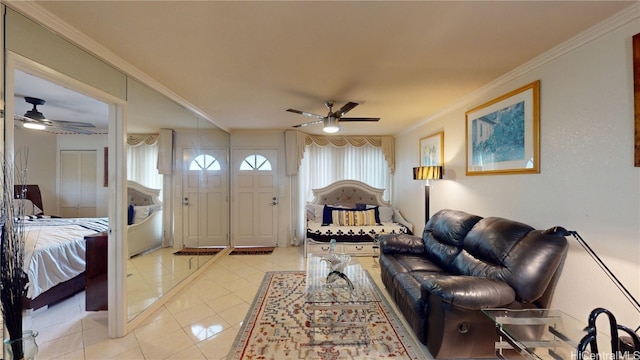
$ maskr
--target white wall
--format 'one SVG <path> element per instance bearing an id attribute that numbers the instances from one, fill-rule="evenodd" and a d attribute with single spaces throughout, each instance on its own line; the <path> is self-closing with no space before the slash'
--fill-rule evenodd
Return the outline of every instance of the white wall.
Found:
<path id="1" fill-rule="evenodd" d="M 482 216 L 499 216 L 523 222 L 541 230 L 557 225 L 579 232 L 636 297 L 640 299 L 640 168 L 633 167 L 633 94 L 631 37 L 640 31 L 640 12 L 635 8 L 584 35 L 588 42 L 578 39 L 538 58 L 482 89 L 449 110 L 397 135 L 396 142 L 397 169 L 394 184 L 395 203 L 415 226 L 415 232 L 420 235 L 424 227 L 423 183 L 412 180 L 411 169 L 419 163 L 417 145 L 420 138 L 444 130 L 445 180 L 437 181 L 431 188 L 431 213 L 444 208 L 458 209 Z M 515 175 L 465 176 L 465 111 L 537 79 L 541 79 L 541 123 L 540 174 Z M 570 240 L 571 246 L 552 305 L 584 320 L 594 307 L 605 307 L 614 312 L 620 323 L 636 328 L 640 321 L 640 316 L 604 274 L 574 241 Z"/>
<path id="2" fill-rule="evenodd" d="M 97 191 L 96 195 L 97 207 L 97 216 L 107 216 L 108 208 L 107 204 L 108 188 L 103 187 L 103 150 L 107 143 L 107 135 L 56 135 L 44 132 L 16 128 L 14 134 L 16 153 L 27 154 L 27 183 L 39 185 L 42 195 L 44 210 L 47 215 L 58 215 L 59 204 L 57 195 L 59 161 L 58 156 L 61 150 L 95 150 L 97 166 Z"/>

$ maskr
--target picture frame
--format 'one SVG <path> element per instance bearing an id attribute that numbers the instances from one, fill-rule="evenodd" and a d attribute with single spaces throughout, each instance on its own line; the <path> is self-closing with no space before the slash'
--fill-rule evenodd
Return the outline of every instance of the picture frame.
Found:
<path id="1" fill-rule="evenodd" d="M 523 174 L 540 173 L 539 151 L 540 95 L 540 81 L 537 80 L 474 108 L 466 112 L 466 175 Z"/>
<path id="2" fill-rule="evenodd" d="M 444 166 L 444 132 L 439 132 L 420 139 L 419 143 L 420 155 L 420 166 Z"/>

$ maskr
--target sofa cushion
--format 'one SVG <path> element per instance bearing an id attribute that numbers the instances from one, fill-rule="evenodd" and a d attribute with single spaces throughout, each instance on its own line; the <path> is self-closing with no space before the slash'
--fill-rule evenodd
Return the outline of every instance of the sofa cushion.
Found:
<path id="1" fill-rule="evenodd" d="M 456 210 L 441 210 L 432 216 L 426 224 L 423 234 L 423 240 L 425 248 L 425 253 L 440 267 L 449 272 L 453 272 L 456 268 L 451 264 L 462 249 L 463 241 L 466 235 L 475 224 L 483 218 Z"/>
<path id="2" fill-rule="evenodd" d="M 554 274 L 550 269 L 556 269 L 564 257 L 567 246 L 566 240 L 563 236 L 545 235 L 529 226 L 518 222 L 505 219 L 492 217 L 483 219 L 476 224 L 469 232 L 464 241 L 463 249 L 454 261 L 455 272 L 471 276 L 485 277 L 506 282 L 515 290 L 517 299 L 522 302 L 532 302 L 541 297 L 548 286 Z"/>
<path id="3" fill-rule="evenodd" d="M 430 295 L 439 297 L 443 302 L 451 304 L 461 308 L 472 310 L 478 310 L 490 307 L 501 307 L 506 306 L 515 300 L 515 292 L 506 282 L 481 277 L 473 276 L 453 275 L 429 273 L 411 273 L 421 283 L 421 295 L 423 299 L 429 299 Z"/>

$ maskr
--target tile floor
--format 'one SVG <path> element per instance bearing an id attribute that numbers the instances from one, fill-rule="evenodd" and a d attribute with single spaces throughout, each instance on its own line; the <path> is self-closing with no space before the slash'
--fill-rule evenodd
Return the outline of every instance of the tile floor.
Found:
<path id="1" fill-rule="evenodd" d="M 266 271 L 293 270 L 305 270 L 305 260 L 299 247 L 277 248 L 272 255 L 225 255 L 216 258 L 206 271 L 179 294 L 174 297 L 125 337 L 114 339 L 107 338 L 107 312 L 84 312 L 84 292 L 44 310 L 36 313 L 26 320 L 30 329 L 38 330 L 39 359 L 224 359 L 228 353 Z M 378 265 L 374 258 L 360 257 L 359 261 L 371 274 L 386 295 L 380 278 Z M 425 359 L 432 358 L 424 347 Z"/>

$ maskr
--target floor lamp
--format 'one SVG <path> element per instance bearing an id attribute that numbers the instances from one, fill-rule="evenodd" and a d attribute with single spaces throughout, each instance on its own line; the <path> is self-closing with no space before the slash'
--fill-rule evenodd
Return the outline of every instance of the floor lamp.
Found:
<path id="1" fill-rule="evenodd" d="M 431 180 L 442 179 L 442 166 L 422 166 L 418 167 L 413 167 L 413 180 L 425 180 L 425 225 L 428 221 L 430 216 L 429 207 L 429 189 Z"/>

